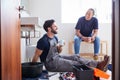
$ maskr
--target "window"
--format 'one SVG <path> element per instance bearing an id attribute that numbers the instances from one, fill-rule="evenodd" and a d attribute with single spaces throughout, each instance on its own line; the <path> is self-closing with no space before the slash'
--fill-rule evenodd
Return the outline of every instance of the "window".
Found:
<path id="1" fill-rule="evenodd" d="M 61 18 L 63 24 L 64 23 L 76 23 L 78 21 L 79 17 L 84 16 L 86 12 L 89 8 L 93 8 L 95 11 L 95 17 L 97 17 L 100 24 L 101 23 L 111 23 L 112 15 L 112 0 L 62 0 L 62 6 L 61 4 L 62 10 L 62 20 Z"/>

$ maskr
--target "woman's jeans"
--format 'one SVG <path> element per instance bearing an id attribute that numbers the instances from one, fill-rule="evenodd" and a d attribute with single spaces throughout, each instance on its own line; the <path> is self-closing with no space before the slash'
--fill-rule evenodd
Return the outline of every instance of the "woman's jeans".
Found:
<path id="1" fill-rule="evenodd" d="M 80 43 L 81 45 L 82 39 L 80 37 L 76 36 L 74 38 L 74 48 L 75 54 L 80 54 Z M 93 43 L 94 43 L 94 55 L 97 55 L 99 53 L 100 43 L 100 39 L 97 37 L 95 37 L 95 39 Z"/>

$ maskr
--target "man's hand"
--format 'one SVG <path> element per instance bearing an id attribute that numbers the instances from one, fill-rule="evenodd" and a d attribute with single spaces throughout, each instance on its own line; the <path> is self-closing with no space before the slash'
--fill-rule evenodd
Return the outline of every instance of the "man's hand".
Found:
<path id="1" fill-rule="evenodd" d="M 36 48 L 35 53 L 33 57 L 32 62 L 37 62 L 37 61 L 39 57 L 42 53 L 43 51 Z"/>
<path id="2" fill-rule="evenodd" d="M 61 53 L 62 51 L 62 46 L 60 45 L 57 46 L 58 53 Z"/>
<path id="3" fill-rule="evenodd" d="M 92 43 L 95 39 L 95 37 L 91 37 L 91 38 Z"/>
<path id="4" fill-rule="evenodd" d="M 93 42 L 95 39 L 95 37 L 82 37 L 82 40 L 86 42 Z"/>
<path id="5" fill-rule="evenodd" d="M 82 40 L 86 42 L 92 42 L 92 37 L 82 37 Z"/>
<path id="6" fill-rule="evenodd" d="M 92 37 L 87 37 L 87 42 L 92 42 Z"/>
<path id="7" fill-rule="evenodd" d="M 82 40 L 86 42 L 87 42 L 87 37 L 82 37 Z"/>

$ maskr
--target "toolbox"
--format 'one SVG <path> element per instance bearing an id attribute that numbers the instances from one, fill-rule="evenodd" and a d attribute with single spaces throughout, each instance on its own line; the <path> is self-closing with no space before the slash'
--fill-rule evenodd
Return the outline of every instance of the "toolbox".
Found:
<path id="1" fill-rule="evenodd" d="M 91 68 L 85 65 L 78 65 L 80 66 L 76 65 L 78 66 L 74 65 L 73 67 L 75 76 L 76 78 L 76 80 L 94 80 L 94 70 Z"/>

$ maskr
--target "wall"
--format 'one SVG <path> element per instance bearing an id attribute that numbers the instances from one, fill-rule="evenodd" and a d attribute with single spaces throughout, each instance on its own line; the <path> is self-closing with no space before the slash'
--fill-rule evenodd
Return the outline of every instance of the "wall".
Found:
<path id="1" fill-rule="evenodd" d="M 68 43 L 71 39 L 72 41 L 74 37 L 74 28 L 76 24 L 71 23 L 67 23 L 65 24 L 61 23 L 61 0 L 29 0 L 29 12 L 31 16 L 35 16 L 40 17 L 40 22 L 41 26 L 42 26 L 45 20 L 50 19 L 55 19 L 59 29 L 58 31 L 58 35 L 60 39 L 64 39 L 66 42 L 66 44 L 63 49 L 63 54 L 69 53 L 68 52 Z M 98 36 L 99 36 L 101 40 L 107 40 L 109 45 L 108 52 L 110 56 L 111 54 L 111 24 L 107 23 L 99 23 L 99 32 Z M 45 33 L 43 29 L 41 29 L 41 34 L 44 34 Z M 35 43 L 37 42 L 31 41 Z"/>
<path id="2" fill-rule="evenodd" d="M 27 61 L 26 56 L 26 44 L 25 40 L 26 42 L 25 38 L 21 38 L 21 63 L 23 63 Z"/>
<path id="3" fill-rule="evenodd" d="M 29 10 L 29 0 L 21 0 L 21 1 L 20 5 L 23 6 L 24 6 L 24 10 Z"/>

